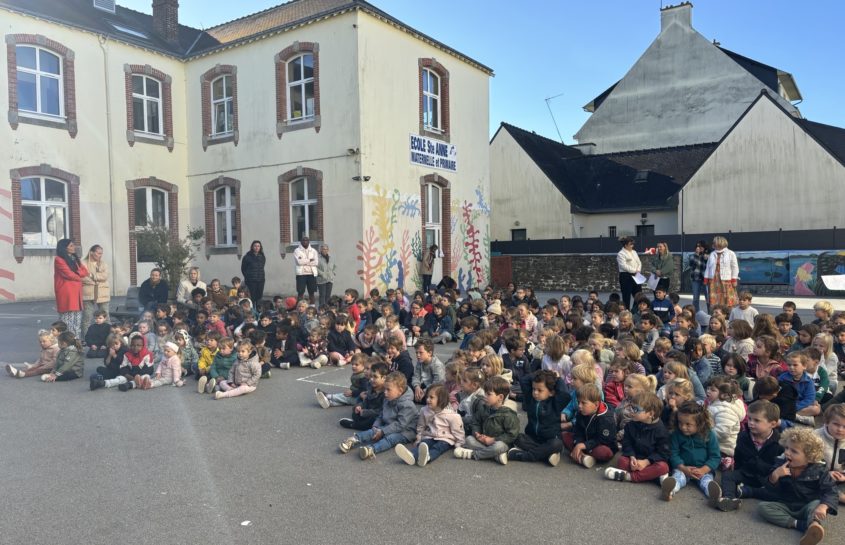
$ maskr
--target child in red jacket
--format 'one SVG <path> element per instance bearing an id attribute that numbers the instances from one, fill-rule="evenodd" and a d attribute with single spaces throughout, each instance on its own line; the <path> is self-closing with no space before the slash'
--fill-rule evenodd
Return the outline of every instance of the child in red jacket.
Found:
<path id="1" fill-rule="evenodd" d="M 632 372 L 630 364 L 627 360 L 620 358 L 615 358 L 611 363 L 608 370 L 607 380 L 604 386 L 604 399 L 607 405 L 614 409 L 621 403 L 624 398 L 624 382 L 626 377 Z"/>

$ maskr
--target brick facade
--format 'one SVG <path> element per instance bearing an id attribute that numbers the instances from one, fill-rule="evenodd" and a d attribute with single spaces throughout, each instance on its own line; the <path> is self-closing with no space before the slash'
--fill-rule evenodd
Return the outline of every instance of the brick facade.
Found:
<path id="1" fill-rule="evenodd" d="M 75 85 L 75 53 L 62 44 L 39 34 L 10 34 L 5 37 L 7 48 L 7 71 L 9 102 L 8 120 L 13 130 L 17 130 L 19 123 L 25 123 L 66 129 L 71 137 L 75 138 L 78 132 Z M 30 117 L 19 111 L 18 105 L 17 82 L 17 58 L 15 49 L 17 45 L 31 45 L 50 50 L 61 58 L 62 70 L 64 119 L 59 118 L 55 121 Z"/>
<path id="2" fill-rule="evenodd" d="M 129 240 L 130 278 L 130 285 L 137 285 L 137 241 L 134 235 L 136 228 L 135 203 L 135 190 L 142 187 L 154 187 L 167 192 L 168 206 L 169 229 L 171 241 L 179 241 L 178 220 L 178 186 L 154 177 L 126 180 L 128 212 Z"/>
<path id="3" fill-rule="evenodd" d="M 172 44 L 177 44 L 179 40 L 178 8 L 179 6 L 178 0 L 153 0 L 152 4 L 153 14 L 153 29 L 155 33 L 166 41 Z"/>
<path id="4" fill-rule="evenodd" d="M 449 72 L 443 65 L 433 58 L 420 58 L 418 61 L 418 81 L 419 103 L 419 134 L 449 142 L 451 137 L 450 128 L 450 104 L 449 93 L 450 89 L 449 78 L 450 80 Z M 441 133 L 426 130 L 424 126 L 424 105 L 423 82 L 423 69 L 429 69 L 440 77 L 440 97 L 439 102 L 440 110 L 441 128 Z"/>
<path id="5" fill-rule="evenodd" d="M 444 276 L 452 276 L 451 249 L 451 185 L 449 181 L 437 174 L 430 174 L 422 177 L 420 181 L 421 188 L 420 192 L 421 198 L 421 239 L 424 245 L 426 239 L 425 234 L 427 203 L 427 195 L 426 186 L 432 184 L 441 187 L 441 246 L 440 250 L 443 254 L 442 263 L 442 272 Z M 424 248 L 423 253 L 428 250 Z"/>
<path id="6" fill-rule="evenodd" d="M 202 138 L 202 144 L 204 152 L 209 145 L 233 142 L 236 147 L 239 141 L 238 116 L 237 66 L 232 65 L 222 65 L 218 64 L 204 73 L 201 77 Z M 220 137 L 212 137 L 212 112 L 211 83 L 219 77 L 226 75 L 232 76 L 233 121 L 233 131 L 231 135 Z"/>
<path id="7" fill-rule="evenodd" d="M 69 218 L 68 224 L 69 228 L 68 238 L 79 244 L 81 240 L 79 177 L 63 170 L 55 168 L 47 164 L 13 169 L 10 173 L 11 182 L 13 225 L 13 251 L 16 262 L 21 263 L 29 251 L 24 248 L 23 240 L 21 180 L 32 177 L 45 178 L 50 178 L 64 182 L 67 187 L 68 202 L 67 207 Z"/>
<path id="8" fill-rule="evenodd" d="M 174 147 L 173 128 L 172 82 L 171 76 L 148 65 L 136 65 L 124 64 L 125 80 L 125 89 L 127 124 L 127 140 L 131 148 L 137 140 L 141 142 L 165 145 L 171 153 Z M 134 129 L 134 113 L 132 75 L 143 75 L 148 76 L 159 81 L 161 85 L 162 125 L 162 134 L 164 139 L 160 141 L 147 137 L 137 135 Z"/>
<path id="9" fill-rule="evenodd" d="M 321 125 L 319 50 L 319 44 L 314 42 L 300 42 L 296 41 L 274 56 L 276 83 L 276 132 L 279 139 L 286 132 L 310 128 L 314 128 L 319 133 Z M 314 91 L 314 118 L 306 121 L 292 122 L 288 121 L 287 100 L 288 79 L 287 72 L 288 62 L 298 56 L 309 52 L 313 57 Z"/>
<path id="10" fill-rule="evenodd" d="M 310 178 L 315 181 L 316 191 L 317 224 L 316 228 L 318 241 L 324 241 L 324 220 L 323 175 L 322 171 L 300 166 L 283 174 L 278 177 L 279 197 L 280 239 L 282 248 L 296 241 L 292 241 L 290 183 L 303 178 Z M 285 250 L 281 250 L 282 256 Z"/>

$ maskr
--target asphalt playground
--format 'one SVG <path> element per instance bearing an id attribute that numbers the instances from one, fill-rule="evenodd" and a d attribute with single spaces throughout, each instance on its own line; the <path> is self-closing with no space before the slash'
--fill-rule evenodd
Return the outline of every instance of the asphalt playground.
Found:
<path id="1" fill-rule="evenodd" d="M 583 543 L 602 544 L 621 541 L 639 544 L 795 544 L 801 535 L 761 522 L 750 499 L 737 514 L 710 510 L 696 487 L 683 489 L 670 504 L 659 500 L 656 485 L 610 482 L 602 477 L 603 468 L 584 469 L 563 461 L 555 468 L 540 464 L 463 461 L 446 456 L 424 468 L 406 466 L 390 451 L 362 463 L 355 453 L 340 455 L 336 445 L 349 434 L 336 423 L 350 411 L 346 408 L 320 409 L 313 396 L 315 386 L 334 392 L 349 384 L 347 368 L 275 370 L 251 396 L 218 401 L 196 393 L 192 378 L 184 388 L 165 387 L 148 391 L 88 390 L 88 380 L 46 384 L 36 379 L 14 379 L 2 372 L 0 384 L 0 544 L 173 544 L 192 543 L 270 544 L 287 543 L 325 545 L 338 543 L 433 544 Z M 57 319 L 52 301 L 0 305 L 0 361 L 31 361 L 37 353 L 36 331 Z M 840 542 L 845 532 L 843 517 L 828 517 L 826 542 Z M 443 360 L 457 347 L 450 343 L 436 351 Z M 814 301 L 797 301 L 803 318 Z M 86 360 L 86 376 L 97 364 Z"/>

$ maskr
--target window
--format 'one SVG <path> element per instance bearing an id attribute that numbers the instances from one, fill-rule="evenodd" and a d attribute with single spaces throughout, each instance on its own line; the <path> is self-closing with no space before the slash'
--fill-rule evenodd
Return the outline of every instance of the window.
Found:
<path id="1" fill-rule="evenodd" d="M 62 116 L 63 93 L 62 78 L 62 62 L 60 57 L 50 51 L 39 47 L 18 45 L 15 49 L 17 64 L 17 93 L 19 110 L 25 112 L 59 117 Z"/>
<path id="2" fill-rule="evenodd" d="M 636 225 L 636 236 L 640 237 L 642 236 L 649 237 L 653 237 L 655 234 L 655 225 L 648 225 L 642 224 L 644 225 Z"/>
<path id="3" fill-rule="evenodd" d="M 23 243 L 24 247 L 37 248 L 54 248 L 59 240 L 68 237 L 69 230 L 68 219 L 68 194 L 66 184 L 60 181 L 47 178 L 25 178 L 20 181 L 21 187 L 21 212 Z"/>
<path id="4" fill-rule="evenodd" d="M 169 225 L 168 210 L 168 194 L 163 190 L 151 187 L 141 187 L 134 190 L 134 224 L 135 228 L 143 228 L 150 225 L 167 227 Z"/>
<path id="5" fill-rule="evenodd" d="M 162 134 L 162 103 L 161 82 L 153 78 L 141 75 L 132 75 L 133 130 L 158 135 Z"/>
<path id="6" fill-rule="evenodd" d="M 315 240 L 320 240 L 316 227 L 318 221 L 317 214 L 317 203 L 316 180 L 309 178 L 302 178 L 291 183 L 290 191 L 291 193 L 290 212 L 293 241 L 299 241 L 305 236 Z"/>
<path id="7" fill-rule="evenodd" d="M 314 83 L 313 54 L 304 54 L 288 62 L 288 120 L 293 121 L 301 121 L 314 117 Z"/>
<path id="8" fill-rule="evenodd" d="M 451 205 L 451 189 L 448 181 L 436 174 L 429 174 L 420 179 L 420 190 L 422 241 L 425 247 L 430 247 L 431 244 L 437 244 L 442 255 L 442 259 L 435 262 L 435 275 L 453 275 L 451 259 L 452 238 L 451 233 L 452 226 Z"/>
<path id="9" fill-rule="evenodd" d="M 616 238 L 617 237 L 617 233 L 616 226 L 608 226 L 608 237 L 612 238 Z"/>
<path id="10" fill-rule="evenodd" d="M 211 85 L 212 115 L 212 135 L 225 135 L 231 133 L 234 129 L 234 106 L 232 84 L 232 78 L 229 76 L 223 76 L 213 81 Z"/>
<path id="11" fill-rule="evenodd" d="M 512 241 L 523 241 L 527 240 L 527 229 L 511 229 L 512 237 Z"/>
<path id="12" fill-rule="evenodd" d="M 234 246 L 239 242 L 237 230 L 235 225 L 236 203 L 236 192 L 234 187 L 219 187 L 214 193 L 215 242 L 217 246 Z"/>
<path id="13" fill-rule="evenodd" d="M 423 125 L 425 130 L 441 133 L 440 116 L 440 79 L 431 69 L 424 69 L 422 74 L 423 84 Z"/>

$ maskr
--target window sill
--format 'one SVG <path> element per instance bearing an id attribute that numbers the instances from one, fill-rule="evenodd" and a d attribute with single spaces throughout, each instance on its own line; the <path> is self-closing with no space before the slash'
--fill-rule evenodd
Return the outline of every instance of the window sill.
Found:
<path id="1" fill-rule="evenodd" d="M 236 146 L 238 145 L 239 137 L 239 131 L 236 130 L 232 132 L 227 133 L 203 135 L 203 149 L 205 150 L 208 146 L 232 142 Z"/>
<path id="2" fill-rule="evenodd" d="M 449 143 L 451 134 L 447 132 L 436 131 L 428 129 L 421 125 L 420 128 L 420 135 L 430 138 L 440 140 Z"/>
<path id="3" fill-rule="evenodd" d="M 66 117 L 52 116 L 44 116 L 27 112 L 19 111 L 18 112 L 10 111 L 8 117 L 10 123 L 15 129 L 18 123 L 27 124 L 58 129 L 67 130 L 75 135 L 76 121 L 68 121 Z"/>
<path id="4" fill-rule="evenodd" d="M 310 129 L 313 128 L 318 134 L 321 127 L 321 116 L 316 115 L 312 117 L 304 120 L 290 120 L 278 122 L 277 125 L 276 130 L 278 138 L 281 138 L 283 134 L 290 132 L 306 129 Z"/>
<path id="5" fill-rule="evenodd" d="M 174 140 L 172 136 L 159 135 L 152 133 L 148 133 L 136 131 L 127 131 L 127 140 L 130 146 L 133 146 L 135 142 L 155 145 L 164 146 L 170 151 L 172 151 L 174 146 Z"/>
<path id="6" fill-rule="evenodd" d="M 21 259 L 24 257 L 54 257 L 56 254 L 54 248 L 49 248 L 27 247 L 19 245 L 14 245 L 13 250 L 14 258 Z"/>
<path id="7" fill-rule="evenodd" d="M 215 255 L 238 255 L 240 258 L 240 251 L 241 251 L 239 246 L 206 246 L 206 256 Z"/>

